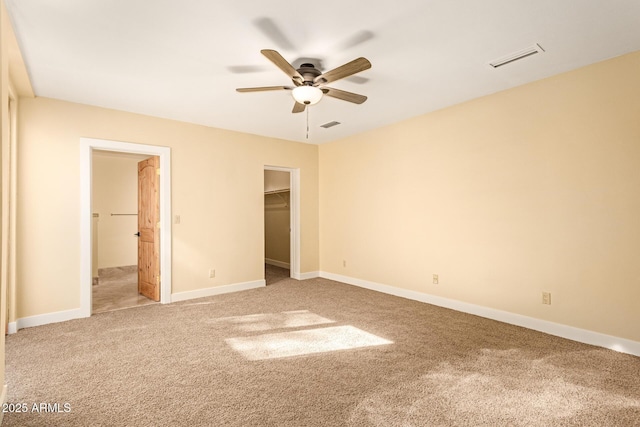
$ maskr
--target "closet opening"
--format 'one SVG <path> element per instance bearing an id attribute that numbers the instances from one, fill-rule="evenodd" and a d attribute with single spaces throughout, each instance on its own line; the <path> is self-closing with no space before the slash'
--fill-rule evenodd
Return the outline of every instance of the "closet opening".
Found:
<path id="1" fill-rule="evenodd" d="M 290 278 L 299 279 L 299 271 L 298 256 L 299 246 L 297 235 L 299 237 L 297 216 L 298 208 L 298 201 L 297 170 L 286 168 L 265 166 L 264 175 L 264 245 L 265 281 L 267 286 L 271 285 Z"/>

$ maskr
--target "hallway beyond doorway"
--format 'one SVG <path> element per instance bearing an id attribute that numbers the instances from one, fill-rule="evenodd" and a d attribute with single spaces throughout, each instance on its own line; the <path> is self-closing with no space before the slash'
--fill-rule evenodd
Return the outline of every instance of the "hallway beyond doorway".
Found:
<path id="1" fill-rule="evenodd" d="M 100 269 L 99 273 L 98 284 L 92 287 L 93 297 L 92 306 L 92 314 L 117 310 L 157 303 L 156 302 L 138 293 L 138 273 L 137 266 L 130 266 Z"/>
<path id="2" fill-rule="evenodd" d="M 280 267 L 268 264 L 265 264 L 265 277 L 266 285 L 268 286 L 290 278 L 290 270 L 285 268 Z"/>

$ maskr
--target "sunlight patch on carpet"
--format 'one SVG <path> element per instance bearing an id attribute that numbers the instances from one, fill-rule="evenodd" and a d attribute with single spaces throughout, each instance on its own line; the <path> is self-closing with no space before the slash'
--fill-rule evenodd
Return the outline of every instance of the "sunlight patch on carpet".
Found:
<path id="1" fill-rule="evenodd" d="M 292 328 L 296 328 L 334 323 L 334 321 L 320 316 L 307 310 L 299 310 L 277 313 L 267 313 L 237 316 L 228 317 L 209 320 L 208 323 L 223 323 L 246 332 L 257 332 L 277 329 Z"/>
<path id="2" fill-rule="evenodd" d="M 258 336 L 230 338 L 224 341 L 248 360 L 259 360 L 280 358 L 359 348 L 392 344 L 393 342 L 361 330 L 352 326 L 337 326 L 307 330 L 268 334 Z"/>

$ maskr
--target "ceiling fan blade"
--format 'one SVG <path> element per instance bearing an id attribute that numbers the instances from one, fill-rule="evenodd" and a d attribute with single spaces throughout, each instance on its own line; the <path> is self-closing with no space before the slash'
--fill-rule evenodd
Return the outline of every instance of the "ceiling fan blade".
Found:
<path id="1" fill-rule="evenodd" d="M 262 66 L 248 65 L 231 65 L 233 66 L 228 66 L 227 69 L 231 72 L 235 74 L 242 74 L 259 72 L 267 70 L 265 69 L 267 68 Z"/>
<path id="2" fill-rule="evenodd" d="M 262 91 L 283 90 L 289 90 L 293 89 L 292 87 L 288 86 L 270 86 L 268 87 L 263 87 L 241 88 L 237 88 L 236 91 L 239 92 L 258 92 Z"/>
<path id="3" fill-rule="evenodd" d="M 299 113 L 304 111 L 307 105 L 296 102 L 295 103 L 292 112 L 293 113 Z"/>
<path id="4" fill-rule="evenodd" d="M 333 88 L 323 87 L 321 89 L 325 95 L 357 104 L 361 104 L 367 100 L 366 96 Z"/>
<path id="5" fill-rule="evenodd" d="M 360 57 L 343 65 L 318 76 L 314 80 L 314 84 L 324 84 L 332 82 L 352 75 L 371 68 L 371 64 L 365 57 Z"/>
<path id="6" fill-rule="evenodd" d="M 296 85 L 301 85 L 304 79 L 293 66 L 280 55 L 277 51 L 268 49 L 264 49 L 260 52 L 291 78 Z"/>
<path id="7" fill-rule="evenodd" d="M 255 20 L 254 23 L 258 29 L 259 29 L 273 42 L 281 49 L 288 50 L 295 50 L 294 45 L 280 29 L 273 20 L 267 17 L 263 17 Z"/>
<path id="8" fill-rule="evenodd" d="M 334 47 L 333 51 L 343 51 L 365 42 L 373 38 L 375 34 L 370 31 L 366 30 L 362 30 L 357 32 L 341 42 L 341 43 Z"/>
<path id="9" fill-rule="evenodd" d="M 354 75 L 353 76 L 347 77 L 346 80 L 357 84 L 364 84 L 368 82 L 369 80 L 368 78 L 360 76 Z"/>

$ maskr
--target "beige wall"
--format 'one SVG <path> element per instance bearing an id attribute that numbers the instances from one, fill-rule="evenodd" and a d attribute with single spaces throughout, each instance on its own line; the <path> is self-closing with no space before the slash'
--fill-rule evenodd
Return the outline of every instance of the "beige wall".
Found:
<path id="1" fill-rule="evenodd" d="M 318 271 L 318 146 L 262 137 L 42 98 L 22 100 L 20 108 L 19 206 L 18 247 L 18 318 L 71 309 L 80 308 L 80 250 L 79 201 L 80 137 L 88 137 L 172 147 L 172 214 L 181 216 L 181 224 L 173 224 L 173 293 L 259 280 L 264 278 L 263 174 L 265 165 L 300 168 L 301 196 L 301 272 Z M 208 278 L 209 268 L 216 268 L 216 278 Z"/>
<path id="2" fill-rule="evenodd" d="M 640 53 L 634 53 L 345 139 L 320 146 L 320 268 L 324 271 L 436 295 L 616 336 L 640 342 L 640 168 Z M 552 306 L 541 305 L 541 291 L 552 292 Z M 432 285 L 432 274 L 439 274 L 440 284 Z"/>
<path id="3" fill-rule="evenodd" d="M 138 166 L 139 158 L 98 152 L 94 152 L 92 163 L 92 212 L 99 215 L 97 219 L 97 260 L 98 268 L 104 268 L 137 265 L 137 238 L 134 234 L 138 231 L 137 215 L 130 215 L 138 212 Z"/>

